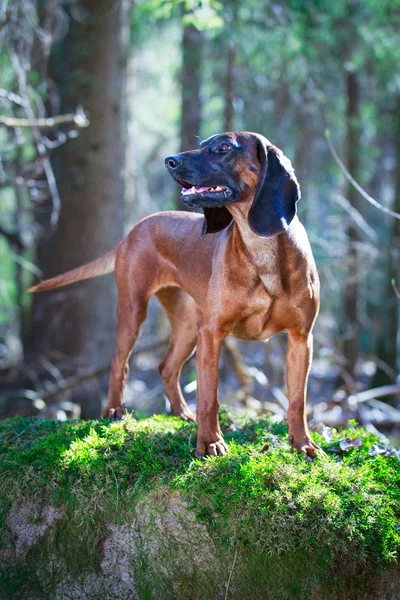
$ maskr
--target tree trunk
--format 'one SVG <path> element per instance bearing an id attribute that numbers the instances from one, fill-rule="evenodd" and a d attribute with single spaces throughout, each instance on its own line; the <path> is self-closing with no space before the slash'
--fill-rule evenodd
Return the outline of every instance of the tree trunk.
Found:
<path id="1" fill-rule="evenodd" d="M 302 197 L 306 200 L 301 208 L 301 219 L 304 225 L 308 226 L 310 221 L 309 217 L 313 210 L 311 203 L 313 194 L 307 195 L 307 181 L 308 181 L 310 157 L 312 155 L 313 135 L 313 131 L 310 126 L 308 108 L 308 99 L 305 87 L 300 91 L 300 97 L 295 107 L 296 135 L 294 165 L 296 171 L 296 175 L 300 186 Z"/>
<path id="2" fill-rule="evenodd" d="M 125 145 L 125 100 L 126 50 L 124 40 L 125 27 L 129 22 L 127 0 L 115 3 L 110 0 L 82 0 L 80 17 L 78 21 L 71 17 L 69 32 L 55 57 L 57 73 L 55 78 L 60 90 L 62 112 L 73 112 L 78 104 L 83 106 L 90 119 L 90 127 L 82 131 L 76 140 L 71 140 L 60 148 L 55 158 L 55 168 L 62 204 L 59 225 L 53 235 L 39 248 L 38 261 L 45 278 L 50 277 L 76 267 L 100 256 L 112 248 L 123 238 L 125 210 L 123 173 Z M 65 373 L 80 367 L 96 368 L 110 360 L 114 349 L 116 290 L 110 275 L 63 289 L 59 292 L 35 296 L 32 338 L 36 350 L 57 361 Z M 99 415 L 100 395 L 98 390 L 81 389 L 79 395 L 85 417 Z"/>
<path id="3" fill-rule="evenodd" d="M 343 303 L 344 331 L 343 354 L 345 361 L 344 369 L 350 377 L 354 380 L 355 368 L 359 347 L 358 296 L 359 295 L 357 243 L 359 239 L 357 229 L 353 223 L 349 222 L 347 230 L 348 243 L 347 266 Z M 348 169 L 357 181 L 359 172 L 359 90 L 357 73 L 349 71 L 346 75 L 346 91 L 347 99 L 346 122 L 347 127 L 346 142 L 346 160 Z M 347 197 L 353 207 L 360 211 L 358 193 L 352 185 L 348 182 L 347 191 Z"/>
<path id="4" fill-rule="evenodd" d="M 400 219 L 392 219 L 393 222 L 391 240 L 392 238 L 389 271 L 389 279 L 388 283 L 391 287 L 388 291 L 388 301 L 389 323 L 387 353 L 387 361 L 389 365 L 394 371 L 398 372 L 398 349 L 399 317 L 400 301 L 395 295 L 390 280 L 394 278 L 398 288 L 400 284 Z M 397 112 L 396 135 L 395 139 L 396 149 L 395 191 L 395 201 L 393 209 L 395 212 L 400 213 L 400 98 L 397 104 Z"/>
<path id="5" fill-rule="evenodd" d="M 181 115 L 181 151 L 185 151 L 195 148 L 197 141 L 196 136 L 199 136 L 201 123 L 201 79 L 202 39 L 202 33 L 192 25 L 184 26 L 182 45 L 182 62 L 181 85 L 182 102 Z"/>
<path id="6" fill-rule="evenodd" d="M 182 49 L 181 92 L 181 120 L 180 129 L 181 151 L 186 151 L 195 148 L 198 144 L 198 136 L 200 135 L 201 119 L 201 69 L 203 37 L 201 32 L 192 25 L 188 25 L 183 28 Z M 183 210 L 184 208 L 180 200 L 180 194 L 178 194 L 175 201 L 176 209 Z"/>
<path id="7" fill-rule="evenodd" d="M 398 289 L 400 282 L 400 220 L 391 217 L 392 222 L 389 235 L 389 250 L 387 280 L 380 309 L 383 321 L 377 350 L 378 356 L 387 366 L 385 370 L 378 368 L 371 387 L 376 387 L 393 382 L 398 371 L 398 349 L 399 317 L 400 302 L 395 293 L 392 284 L 394 278 Z M 397 104 L 394 143 L 394 151 L 396 164 L 394 186 L 394 211 L 400 214 L 400 97 Z"/>
<path id="8" fill-rule="evenodd" d="M 226 71 L 224 91 L 224 121 L 223 130 L 228 132 L 234 130 L 234 103 L 235 81 L 235 76 L 234 69 L 237 50 L 236 45 L 233 41 L 229 39 L 228 44 L 226 60 Z"/>
<path id="9" fill-rule="evenodd" d="M 226 36 L 227 38 L 226 61 L 226 69 L 224 85 L 224 115 L 223 130 L 227 132 L 233 131 L 235 127 L 234 120 L 235 77 L 235 64 L 237 52 L 237 45 L 235 41 L 235 33 L 237 22 L 237 10 L 238 8 L 236 0 L 231 0 L 226 8 L 228 20 L 227 18 L 229 32 Z"/>

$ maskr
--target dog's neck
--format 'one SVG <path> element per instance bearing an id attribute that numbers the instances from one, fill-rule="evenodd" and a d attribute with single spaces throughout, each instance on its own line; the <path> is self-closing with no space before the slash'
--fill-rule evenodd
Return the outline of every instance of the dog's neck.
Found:
<path id="1" fill-rule="evenodd" d="M 239 239 L 245 253 L 250 259 L 252 263 L 256 268 L 263 283 L 266 289 L 271 296 L 276 297 L 280 295 L 283 289 L 280 271 L 279 258 L 279 244 L 278 235 L 271 238 L 262 238 L 253 233 L 248 224 L 248 214 L 250 207 L 244 203 L 242 204 L 237 203 L 228 207 L 234 219 L 233 236 Z"/>
<path id="2" fill-rule="evenodd" d="M 250 205 L 239 203 L 229 206 L 229 210 L 234 218 L 234 224 L 239 232 L 240 238 L 247 254 L 253 260 L 254 264 L 260 267 L 266 265 L 275 260 L 278 250 L 278 236 L 267 238 L 260 237 L 253 233 L 248 224 L 248 213 L 250 209 Z"/>

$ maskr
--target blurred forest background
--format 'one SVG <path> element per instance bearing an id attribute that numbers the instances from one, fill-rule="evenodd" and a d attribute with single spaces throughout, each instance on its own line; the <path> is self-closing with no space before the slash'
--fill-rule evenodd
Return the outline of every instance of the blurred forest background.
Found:
<path id="1" fill-rule="evenodd" d="M 389 212 L 400 213 L 400 0 L 225 0 L 1 0 L 0 13 L 0 418 L 18 414 L 58 418 L 97 417 L 106 391 L 110 360 L 113 354 L 116 292 L 111 275 L 45 294 L 31 296 L 25 291 L 35 281 L 60 273 L 98 257 L 116 245 L 139 219 L 156 211 L 179 209 L 179 192 L 163 166 L 164 156 L 197 146 L 199 137 L 230 130 L 249 130 L 264 134 L 292 160 L 303 193 L 298 212 L 309 233 L 322 284 L 321 310 L 315 330 L 315 352 L 309 387 L 309 418 L 333 426 L 345 424 L 349 418 L 394 437 L 400 437 L 399 335 L 400 221 Z M 286 336 L 282 334 L 266 344 L 226 341 L 220 363 L 220 399 L 239 412 L 270 413 L 278 420 L 284 417 L 287 405 L 284 380 Z M 126 406 L 150 413 L 168 411 L 157 369 L 166 348 L 169 327 L 160 308 L 154 300 L 132 357 Z M 329 140 L 353 177 L 381 206 L 372 206 L 347 179 L 328 146 Z M 193 357 L 183 369 L 183 387 L 190 404 L 195 404 L 195 374 Z"/>

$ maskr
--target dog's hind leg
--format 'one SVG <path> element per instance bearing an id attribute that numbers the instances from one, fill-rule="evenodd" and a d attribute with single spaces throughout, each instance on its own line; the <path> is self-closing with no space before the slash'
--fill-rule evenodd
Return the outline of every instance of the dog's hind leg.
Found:
<path id="1" fill-rule="evenodd" d="M 179 380 L 183 365 L 193 352 L 196 344 L 197 336 L 197 321 L 200 315 L 200 311 L 193 299 L 183 290 L 171 287 L 160 290 L 156 296 L 166 312 L 171 325 L 171 334 L 170 343 L 166 354 L 160 364 L 159 369 L 162 379 L 166 396 L 171 406 L 171 412 L 173 416 L 178 416 L 185 420 L 195 421 L 195 416 L 189 409 L 183 396 Z"/>
<path id="2" fill-rule="evenodd" d="M 140 327 L 146 317 L 148 300 L 138 298 L 125 302 L 119 297 L 117 312 L 116 345 L 116 351 L 111 366 L 107 403 L 102 412 L 102 417 L 116 419 L 121 417 L 125 411 L 123 396 L 128 370 L 128 361 L 134 345 L 137 339 Z"/>
<path id="3" fill-rule="evenodd" d="M 147 315 L 147 307 L 154 283 L 154 271 L 143 266 L 147 256 L 141 257 L 136 249 L 137 243 L 135 236 L 135 229 L 120 246 L 116 256 L 115 271 L 115 279 L 118 291 L 116 338 L 116 349 L 111 367 L 107 402 L 102 412 L 102 416 L 106 418 L 120 418 L 125 412 L 123 396 L 128 370 L 128 363 L 131 352 L 139 334 L 139 330 Z"/>

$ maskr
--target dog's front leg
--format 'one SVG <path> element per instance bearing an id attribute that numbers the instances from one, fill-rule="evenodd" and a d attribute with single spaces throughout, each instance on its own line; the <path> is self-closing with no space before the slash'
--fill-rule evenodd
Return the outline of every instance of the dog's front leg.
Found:
<path id="1" fill-rule="evenodd" d="M 219 424 L 218 412 L 219 408 L 218 393 L 218 367 L 221 345 L 224 336 L 212 326 L 202 325 L 198 332 L 196 361 L 197 379 L 197 406 L 198 438 L 196 450 L 196 457 L 207 455 L 216 456 L 225 454 L 227 450 Z"/>
<path id="2" fill-rule="evenodd" d="M 292 448 L 313 458 L 319 453 L 323 453 L 321 449 L 313 442 L 310 436 L 307 423 L 306 410 L 306 394 L 309 371 L 311 366 L 313 345 L 313 337 L 311 333 L 307 335 L 297 335 L 289 332 L 286 372 L 288 393 L 289 398 L 288 419 L 289 438 Z"/>

